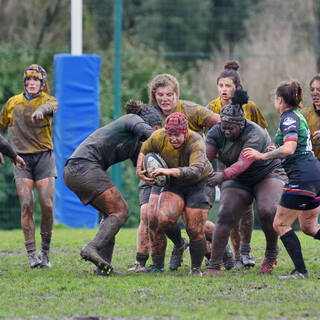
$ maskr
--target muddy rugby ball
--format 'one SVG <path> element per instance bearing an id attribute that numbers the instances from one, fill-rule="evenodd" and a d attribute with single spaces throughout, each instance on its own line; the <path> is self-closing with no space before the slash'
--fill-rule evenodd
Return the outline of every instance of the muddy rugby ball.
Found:
<path id="1" fill-rule="evenodd" d="M 149 153 L 145 156 L 144 161 L 144 168 L 146 169 L 147 173 L 148 176 L 151 177 L 151 175 L 156 169 L 161 168 L 168 168 L 167 164 L 159 154 L 151 153 Z M 170 176 L 160 175 L 154 178 L 156 186 L 162 187 L 168 184 L 170 180 Z"/>

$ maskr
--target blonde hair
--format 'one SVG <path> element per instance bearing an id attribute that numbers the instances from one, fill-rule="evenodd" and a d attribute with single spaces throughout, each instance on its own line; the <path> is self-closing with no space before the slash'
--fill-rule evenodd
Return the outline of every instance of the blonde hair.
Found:
<path id="1" fill-rule="evenodd" d="M 176 93 L 178 97 L 180 93 L 179 84 L 179 83 L 175 77 L 169 74 L 159 74 L 152 79 L 148 86 L 149 100 L 149 104 L 153 106 L 158 106 L 157 103 L 155 96 L 156 90 L 160 87 L 162 87 L 171 86 L 175 93 Z"/>

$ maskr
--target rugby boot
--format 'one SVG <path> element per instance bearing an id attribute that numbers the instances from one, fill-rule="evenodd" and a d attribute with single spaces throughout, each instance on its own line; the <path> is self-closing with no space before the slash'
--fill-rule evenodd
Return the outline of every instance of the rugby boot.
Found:
<path id="1" fill-rule="evenodd" d="M 254 267 L 256 262 L 255 261 L 254 257 L 253 257 L 249 255 L 247 255 L 241 254 L 240 256 L 243 266 L 247 268 Z"/>
<path id="2" fill-rule="evenodd" d="M 111 264 L 113 253 L 115 242 L 115 238 L 113 238 L 102 248 L 98 251 L 98 252 L 102 259 L 103 259 L 110 264 Z M 103 269 L 101 269 L 98 267 L 96 267 L 96 269 L 94 273 L 96 275 L 101 275 L 106 276 L 106 275 Z M 120 273 L 120 272 L 114 270 L 113 269 L 112 274 Z"/>
<path id="3" fill-rule="evenodd" d="M 94 272 L 94 275 L 99 276 L 122 276 L 125 274 L 119 271 L 117 271 L 113 269 L 112 268 L 111 272 L 105 272 L 105 270 L 101 270 L 100 268 L 96 268 Z"/>
<path id="4" fill-rule="evenodd" d="M 28 256 L 29 264 L 30 268 L 35 268 L 39 267 L 41 262 L 37 256 L 35 252 L 33 253 L 28 254 Z"/>
<path id="5" fill-rule="evenodd" d="M 235 257 L 235 266 L 233 266 L 237 269 L 245 268 L 244 267 L 244 266 L 241 260 L 240 254 L 236 254 Z"/>
<path id="6" fill-rule="evenodd" d="M 259 274 L 271 274 L 273 270 L 275 265 L 277 264 L 277 260 L 276 257 L 267 257 L 265 256 L 263 261 L 260 267 Z"/>
<path id="7" fill-rule="evenodd" d="M 49 250 L 40 249 L 42 250 L 39 253 L 38 257 L 40 261 L 40 268 L 51 268 L 51 264 L 49 260 Z"/>
<path id="8" fill-rule="evenodd" d="M 301 279 L 305 279 L 309 278 L 309 274 L 308 271 L 302 273 L 296 270 L 293 270 L 290 274 L 286 275 L 278 276 L 278 279 L 283 280 L 288 280 Z"/>
<path id="9" fill-rule="evenodd" d="M 121 226 L 120 222 L 118 217 L 114 215 L 109 215 L 102 220 L 99 226 L 98 232 L 93 240 L 84 247 L 81 250 L 80 254 L 83 259 L 91 262 L 101 269 L 101 271 L 109 275 L 113 269 L 110 263 L 100 255 L 101 250 L 109 245 L 112 245 L 112 251 L 110 247 L 110 250 L 111 255 L 109 259 L 111 259 L 115 236 L 119 230 Z"/>
<path id="10" fill-rule="evenodd" d="M 145 254 L 137 253 L 136 256 L 136 261 L 134 265 L 129 266 L 128 270 L 129 272 L 133 271 L 138 272 L 146 272 L 146 263 L 149 257 L 149 254 Z"/>
<path id="11" fill-rule="evenodd" d="M 205 276 L 213 276 L 218 275 L 220 274 L 220 270 L 216 269 L 208 269 L 202 274 Z"/>
<path id="12" fill-rule="evenodd" d="M 138 273 L 141 272 L 147 272 L 147 269 L 145 265 L 144 265 L 140 262 L 136 261 L 134 265 L 130 265 L 128 268 L 129 273 L 130 272 L 134 272 L 133 271 Z"/>
<path id="13" fill-rule="evenodd" d="M 276 247 L 270 249 L 266 249 L 265 254 L 265 256 L 260 268 L 259 273 L 260 274 L 271 274 L 277 262 L 278 250 L 279 252 L 278 246 L 274 246 Z"/>
<path id="14" fill-rule="evenodd" d="M 241 243 L 240 246 L 240 257 L 243 264 L 246 268 L 254 267 L 256 262 L 255 263 L 255 259 L 251 256 L 250 255 L 251 248 L 249 243 Z"/>
<path id="15" fill-rule="evenodd" d="M 146 272 L 153 273 L 163 272 L 165 271 L 165 267 L 163 266 L 156 266 L 152 265 L 146 268 Z"/>
<path id="16" fill-rule="evenodd" d="M 40 232 L 42 241 L 41 242 L 41 249 L 38 256 L 41 262 L 40 265 L 41 268 L 50 268 L 51 266 L 50 260 L 49 259 L 49 255 L 50 245 L 52 233 L 50 232 Z"/>
<path id="17" fill-rule="evenodd" d="M 178 248 L 175 245 L 172 251 L 169 263 L 169 266 L 170 270 L 174 271 L 178 269 L 178 267 L 180 267 L 183 261 L 183 254 L 186 249 L 187 249 L 188 245 L 188 243 L 186 239 L 184 238 L 182 238 L 183 244 L 182 246 Z"/>
<path id="18" fill-rule="evenodd" d="M 80 252 L 81 257 L 85 260 L 91 262 L 96 265 L 99 269 L 107 275 L 110 275 L 113 269 L 111 265 L 98 254 L 98 251 L 96 247 L 93 247 L 89 242 L 89 244 L 82 248 Z"/>
<path id="19" fill-rule="evenodd" d="M 223 257 L 223 264 L 226 270 L 228 270 L 232 269 L 235 265 L 235 261 L 233 253 L 231 248 L 228 243 L 225 248 L 224 254 Z"/>
<path id="20" fill-rule="evenodd" d="M 195 267 L 191 268 L 191 269 L 189 273 L 189 275 L 196 276 L 202 276 L 201 268 L 199 267 Z"/>
<path id="21" fill-rule="evenodd" d="M 39 266 L 40 265 L 40 261 L 37 256 L 36 253 L 36 247 L 35 240 L 29 240 L 25 241 L 25 246 L 27 251 L 28 261 L 29 259 L 29 264 L 30 268 L 35 268 Z"/>

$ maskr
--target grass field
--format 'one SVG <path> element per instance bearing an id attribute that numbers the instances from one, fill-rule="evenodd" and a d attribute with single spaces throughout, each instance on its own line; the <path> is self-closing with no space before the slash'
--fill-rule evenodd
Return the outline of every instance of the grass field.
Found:
<path id="1" fill-rule="evenodd" d="M 0 232 L 0 269 L 6 269 L 0 278 L 0 319 L 180 319 L 318 319 L 320 294 L 317 286 L 319 282 L 317 275 L 320 271 L 319 250 L 319 243 L 299 232 L 305 258 L 311 276 L 308 280 L 279 281 L 276 276 L 291 271 L 292 265 L 281 243 L 280 254 L 273 276 L 261 276 L 257 274 L 264 252 L 264 239 L 261 231 L 254 231 L 252 247 L 252 253 L 257 259 L 257 266 L 249 270 L 240 270 L 223 271 L 221 275 L 213 277 L 192 277 L 188 275 L 190 260 L 189 252 L 185 256 L 183 266 L 176 272 L 169 272 L 167 265 L 172 246 L 167 247 L 166 270 L 163 274 L 139 274 L 126 272 L 128 264 L 133 263 L 135 259 L 136 229 L 122 229 L 117 236 L 113 264 L 116 269 L 125 273 L 123 276 L 99 277 L 93 275 L 94 266 L 80 260 L 79 249 L 94 236 L 96 230 L 74 229 L 56 227 L 54 232 L 51 261 L 54 266 L 50 269 L 30 269 L 27 264 L 21 230 Z"/>

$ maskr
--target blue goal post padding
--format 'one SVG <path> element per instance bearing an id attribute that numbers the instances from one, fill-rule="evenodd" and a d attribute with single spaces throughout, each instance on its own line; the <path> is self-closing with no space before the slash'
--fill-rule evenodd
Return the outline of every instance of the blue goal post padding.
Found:
<path id="1" fill-rule="evenodd" d="M 57 171 L 58 175 L 55 185 L 55 194 L 54 203 L 55 221 L 74 228 L 93 228 L 97 226 L 98 220 L 98 212 L 90 205 L 84 206 L 76 195 L 70 190 L 66 186 L 63 179 L 63 171 L 65 163 L 77 146 L 86 138 L 99 127 L 99 91 L 100 71 L 101 61 L 100 56 L 96 55 L 88 54 L 76 56 L 68 54 L 58 54 L 54 56 L 54 94 L 57 99 L 59 104 L 57 112 L 54 119 L 54 143 Z"/>

